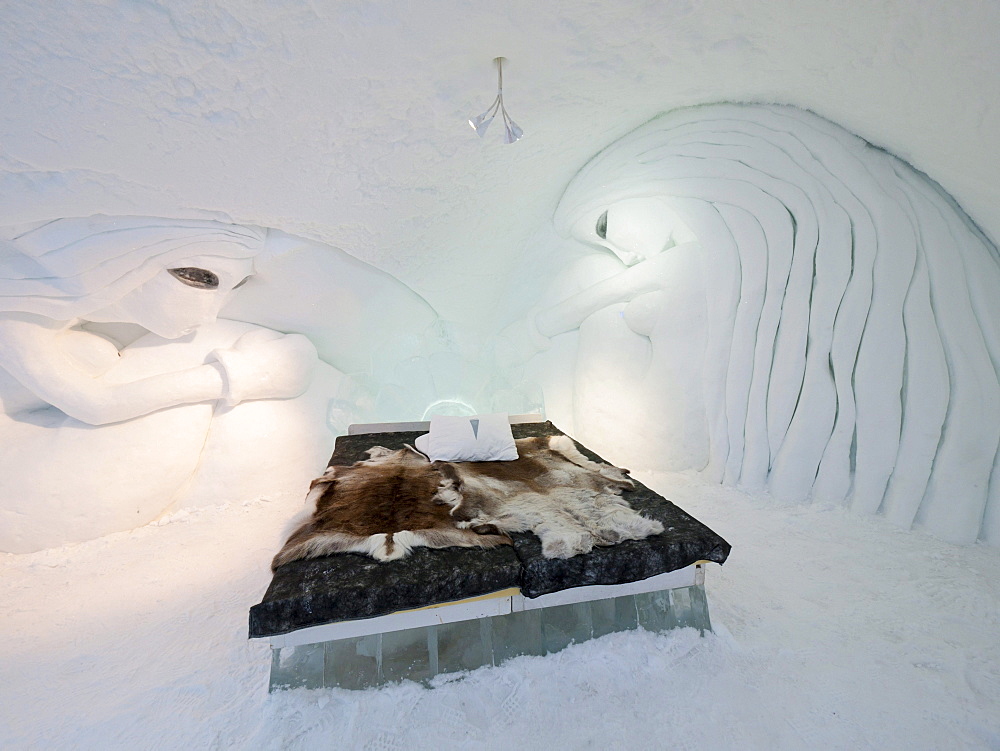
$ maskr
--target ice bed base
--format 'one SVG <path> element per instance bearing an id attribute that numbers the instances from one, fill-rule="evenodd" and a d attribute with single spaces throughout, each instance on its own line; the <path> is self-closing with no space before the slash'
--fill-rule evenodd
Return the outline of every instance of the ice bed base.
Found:
<path id="1" fill-rule="evenodd" d="M 655 632 L 690 626 L 703 632 L 711 629 L 704 586 L 704 562 L 724 563 L 731 547 L 723 538 L 639 482 L 623 494 L 633 508 L 664 523 L 665 534 L 605 547 L 568 559 L 545 559 L 538 538 L 528 533 L 512 533 L 513 546 L 480 551 L 465 548 L 417 549 L 406 560 L 381 563 L 351 553 L 290 563 L 278 569 L 261 603 L 250 608 L 250 638 L 267 638 L 273 651 L 269 689 L 338 687 L 362 689 L 410 678 L 434 686 L 436 677 L 503 662 L 517 655 L 543 655 L 604 634 L 641 628 Z M 427 422 L 351 426 L 347 436 L 339 436 L 330 465 L 348 465 L 365 458 L 371 445 L 400 448 L 428 429 Z M 511 417 L 515 437 L 564 435 L 557 427 L 532 415 Z M 599 456 L 577 444 L 591 461 L 604 462 Z"/>
<path id="2" fill-rule="evenodd" d="M 520 655 L 545 655 L 605 634 L 638 629 L 657 632 L 692 626 L 702 633 L 711 630 L 702 563 L 626 585 L 579 587 L 531 599 L 514 592 L 367 619 L 330 624 L 270 638 L 272 650 L 269 691 L 297 688 L 325 688 L 366 689 L 406 679 L 430 685 L 436 677 L 500 663 Z"/>

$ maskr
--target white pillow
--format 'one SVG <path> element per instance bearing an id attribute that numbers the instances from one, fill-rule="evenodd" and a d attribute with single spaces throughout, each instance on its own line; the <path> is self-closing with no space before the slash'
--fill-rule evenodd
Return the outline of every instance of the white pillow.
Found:
<path id="1" fill-rule="evenodd" d="M 416 448 L 428 456 L 431 461 L 511 461 L 519 458 L 507 415 L 502 413 L 485 415 L 465 416 L 431 416 L 430 433 L 419 436 L 415 442 Z"/>

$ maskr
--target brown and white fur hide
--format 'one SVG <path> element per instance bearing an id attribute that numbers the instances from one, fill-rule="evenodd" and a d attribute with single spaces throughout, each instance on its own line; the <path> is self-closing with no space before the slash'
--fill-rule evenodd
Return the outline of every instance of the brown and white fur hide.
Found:
<path id="1" fill-rule="evenodd" d="M 559 436 L 517 439 L 518 461 L 492 462 L 435 463 L 448 480 L 441 497 L 460 497 L 451 512 L 461 520 L 458 526 L 473 528 L 490 525 L 502 532 L 532 531 L 541 539 L 543 557 L 566 558 L 589 551 L 595 546 L 609 545 L 662 533 L 663 525 L 636 512 L 620 496 L 622 490 L 635 487 L 625 470 L 591 461 L 581 454 L 568 436 Z"/>
<path id="2" fill-rule="evenodd" d="M 315 503 L 315 511 L 289 538 L 272 563 L 272 570 L 293 560 L 318 557 L 340 552 L 355 552 L 369 555 L 381 561 L 403 558 L 416 546 L 439 548 L 454 546 L 488 548 L 511 544 L 510 539 L 491 528 L 472 523 L 458 524 L 468 518 L 454 511 L 457 500 L 450 481 L 420 453 L 410 448 L 393 451 L 382 447 L 375 447 L 368 452 L 370 459 L 347 466 L 333 466 L 312 483 L 306 504 Z"/>
<path id="3" fill-rule="evenodd" d="M 499 462 L 430 462 L 412 447 L 394 451 L 380 447 L 369 449 L 369 459 L 347 467 L 334 466 L 312 483 L 306 504 L 315 503 L 314 513 L 293 533 L 272 562 L 272 569 L 294 560 L 318 557 L 340 552 L 359 552 L 383 561 L 400 559 L 417 546 L 436 548 L 455 546 L 488 548 L 512 544 L 506 532 L 533 531 L 541 540 L 545 558 L 568 558 L 602 546 L 662 533 L 663 525 L 636 512 L 620 497 L 621 491 L 635 486 L 624 470 L 588 460 L 567 436 L 517 439 L 518 460 Z"/>

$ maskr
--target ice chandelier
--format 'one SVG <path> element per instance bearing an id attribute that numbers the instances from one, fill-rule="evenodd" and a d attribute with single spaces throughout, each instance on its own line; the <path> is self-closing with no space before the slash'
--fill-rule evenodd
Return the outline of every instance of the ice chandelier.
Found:
<path id="1" fill-rule="evenodd" d="M 474 118 L 469 120 L 469 123 L 479 136 L 483 137 L 486 131 L 498 112 L 501 114 L 505 129 L 504 143 L 511 144 L 523 137 L 523 130 L 511 119 L 504 106 L 503 100 L 502 57 L 496 57 L 495 61 L 498 69 L 498 93 L 492 104 L 486 111 Z"/>

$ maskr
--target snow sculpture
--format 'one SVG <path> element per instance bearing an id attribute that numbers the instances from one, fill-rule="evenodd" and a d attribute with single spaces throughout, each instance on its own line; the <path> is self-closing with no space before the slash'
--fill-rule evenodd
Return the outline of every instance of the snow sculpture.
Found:
<path id="1" fill-rule="evenodd" d="M 315 345 L 300 333 L 284 334 L 268 326 L 280 317 L 288 332 L 311 325 L 289 297 L 272 297 L 289 276 L 299 282 L 298 304 L 316 298 L 319 287 L 330 303 L 310 313 L 330 325 L 340 312 L 352 323 L 339 298 L 340 284 L 351 283 L 357 296 L 367 290 L 381 304 L 394 303 L 384 317 L 426 326 L 434 312 L 400 283 L 330 247 L 251 227 L 209 221 L 93 217 L 61 220 L 9 231 L 0 251 L 0 433 L 0 552 L 26 552 L 139 526 L 173 508 L 257 497 L 278 477 L 309 479 L 328 457 L 333 438 L 326 423 L 328 401 L 346 379 L 341 371 L 318 359 Z M 330 357 L 350 364 L 363 359 L 360 342 L 335 336 L 321 341 Z M 243 321 L 217 317 L 234 292 L 258 270 L 262 273 L 244 287 L 259 304 L 236 310 Z M 301 273 L 279 274 L 290 263 Z"/>
<path id="2" fill-rule="evenodd" d="M 561 282 L 576 291 L 532 318 L 537 335 L 577 339 L 572 379 L 574 428 L 581 441 L 622 450 L 610 459 L 653 467 L 694 468 L 716 481 L 769 490 L 786 501 L 845 501 L 860 512 L 880 512 L 900 526 L 919 526 L 951 541 L 1000 543 L 1000 385 L 1000 265 L 996 248 L 942 188 L 911 166 L 814 114 L 784 106 L 713 105 L 672 112 L 653 120 L 598 154 L 569 184 L 555 214 L 556 228 L 586 248 L 603 248 L 601 257 L 588 256 Z"/>

